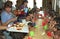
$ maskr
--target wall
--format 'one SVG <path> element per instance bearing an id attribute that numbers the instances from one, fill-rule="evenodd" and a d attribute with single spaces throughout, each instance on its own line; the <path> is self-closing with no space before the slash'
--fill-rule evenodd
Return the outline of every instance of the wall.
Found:
<path id="1" fill-rule="evenodd" d="M 43 0 L 43 8 L 50 9 L 51 11 L 52 7 L 52 0 Z"/>
<path id="2" fill-rule="evenodd" d="M 16 8 L 17 6 L 17 8 L 22 4 L 23 0 L 17 0 Z"/>
<path id="3" fill-rule="evenodd" d="M 1 9 L 3 5 L 3 1 L 1 0 L 0 1 L 0 6 L 1 4 L 0 9 Z"/>
<path id="4" fill-rule="evenodd" d="M 59 1 L 59 15 L 60 13 L 60 0 Z"/>
<path id="5" fill-rule="evenodd" d="M 56 8 L 57 0 L 55 0 L 54 3 L 54 11 L 56 11 Z"/>
<path id="6" fill-rule="evenodd" d="M 48 0 L 43 0 L 43 8 L 47 7 L 46 6 L 46 1 Z"/>
<path id="7" fill-rule="evenodd" d="M 56 11 L 57 12 L 59 12 L 59 3 L 60 5 L 59 0 L 52 0 L 52 9 Z"/>

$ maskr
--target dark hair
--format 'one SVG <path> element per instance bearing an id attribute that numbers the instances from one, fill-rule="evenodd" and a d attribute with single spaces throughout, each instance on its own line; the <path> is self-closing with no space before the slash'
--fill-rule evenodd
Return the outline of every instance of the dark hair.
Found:
<path id="1" fill-rule="evenodd" d="M 34 27 L 33 26 L 33 25 L 30 21 L 28 24 L 28 26 Z"/>
<path id="2" fill-rule="evenodd" d="M 56 28 L 59 30 L 60 30 L 60 24 L 56 24 L 55 27 Z"/>
<path id="3" fill-rule="evenodd" d="M 27 1 L 23 1 L 22 4 L 27 3 L 29 2 Z"/>
<path id="4" fill-rule="evenodd" d="M 27 1 L 22 1 L 27 3 L 29 2 Z"/>
<path id="5" fill-rule="evenodd" d="M 11 1 L 7 1 L 6 3 L 5 1 L 4 8 L 8 7 L 12 8 L 12 2 Z"/>
<path id="6" fill-rule="evenodd" d="M 13 7 L 9 5 L 5 5 L 4 8 L 10 7 L 11 8 Z"/>
<path id="7" fill-rule="evenodd" d="M 40 10 L 43 10 L 42 6 L 41 8 L 40 6 Z"/>
<path id="8" fill-rule="evenodd" d="M 31 15 L 27 14 L 26 17 L 27 17 Z"/>
<path id="9" fill-rule="evenodd" d="M 54 20 L 58 23 L 60 23 L 60 17 L 55 17 Z"/>

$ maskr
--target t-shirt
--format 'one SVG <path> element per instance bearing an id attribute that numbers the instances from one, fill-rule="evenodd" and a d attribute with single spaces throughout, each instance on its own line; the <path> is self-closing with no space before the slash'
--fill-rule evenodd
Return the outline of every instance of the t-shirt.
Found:
<path id="1" fill-rule="evenodd" d="M 2 23 L 4 23 L 13 18 L 13 15 L 10 11 L 9 15 L 6 11 L 3 11 L 1 14 L 1 19 Z M 12 22 L 10 23 L 8 24 L 10 24 L 14 23 Z"/>
<path id="2" fill-rule="evenodd" d="M 44 11 L 39 11 L 41 12 L 37 12 L 40 14 L 44 17 Z"/>

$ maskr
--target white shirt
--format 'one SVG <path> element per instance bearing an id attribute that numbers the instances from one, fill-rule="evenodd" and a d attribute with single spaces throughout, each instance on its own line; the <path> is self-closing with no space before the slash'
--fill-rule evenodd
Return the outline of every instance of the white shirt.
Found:
<path id="1" fill-rule="evenodd" d="M 39 13 L 38 11 L 38 14 L 42 14 L 43 17 L 44 15 L 44 11 L 40 11 Z"/>

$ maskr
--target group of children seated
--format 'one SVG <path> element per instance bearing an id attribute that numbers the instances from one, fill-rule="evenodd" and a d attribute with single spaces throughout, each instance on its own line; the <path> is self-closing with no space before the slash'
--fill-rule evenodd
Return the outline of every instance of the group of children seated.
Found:
<path id="1" fill-rule="evenodd" d="M 45 31 L 47 32 L 45 33 L 49 36 L 47 37 L 53 37 L 53 39 L 60 39 L 60 16 L 58 14 L 57 16 L 58 12 L 57 14 L 52 12 L 50 12 L 52 11 L 48 12 L 46 17 L 43 18 L 42 26 L 45 26 L 47 24 L 48 25 Z"/>
<path id="2" fill-rule="evenodd" d="M 56 15 L 58 14 L 51 13 L 53 12 L 47 13 L 44 9 L 44 13 L 43 12 L 39 12 L 45 14 L 44 15 L 43 17 L 40 13 L 40 15 L 44 23 L 42 26 L 45 26 L 43 25 L 48 24 L 48 29 L 46 31 L 47 35 L 50 31 L 50 35 L 48 35 L 54 38 L 52 39 L 60 39 L 60 16 Z M 23 19 L 19 18 L 24 15 L 20 15 L 21 16 L 18 15 L 17 14 L 17 12 L 20 14 L 20 13 L 24 13 L 25 12 L 21 12 L 16 10 L 15 13 L 14 11 L 14 16 L 11 12 L 12 5 L 11 7 L 10 5 L 6 3 L 4 7 L 4 9 L 2 13 L 1 12 L 1 16 L 2 26 L 0 26 L 0 29 L 6 29 L 8 27 L 5 27 L 9 24 L 14 24 L 12 23 L 17 21 L 18 22 L 22 22 L 22 20 Z M 26 14 L 24 19 L 26 19 L 26 22 L 30 22 L 28 23 L 29 29 L 30 30 L 31 30 L 35 27 L 33 26 L 36 26 L 36 22 L 39 17 L 39 16 L 38 12 L 41 10 L 37 9 L 35 10 L 37 11 L 33 11 L 32 13 L 32 11 L 27 14 Z M 8 34 L 9 32 L 4 31 L 3 34 L 5 35 L 6 39 L 12 39 Z M 16 15 L 18 16 L 17 17 L 18 18 L 16 18 L 15 14 Z M 25 3 L 24 2 L 24 4 L 25 4 Z M 27 7 L 26 6 L 26 8 L 27 8 Z M 45 22 L 46 22 L 46 23 L 45 24 Z M 8 36 L 9 36 L 9 37 L 8 38 Z"/>

